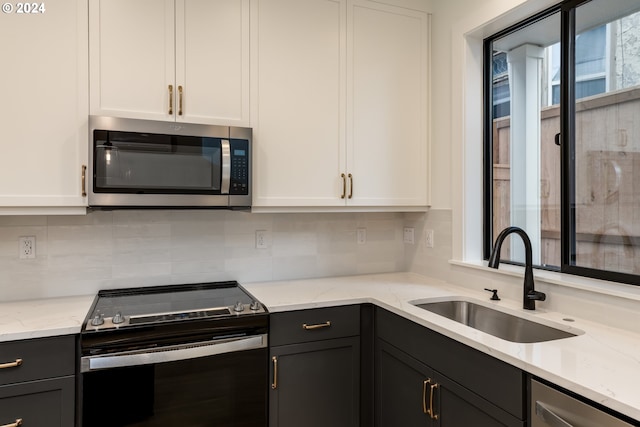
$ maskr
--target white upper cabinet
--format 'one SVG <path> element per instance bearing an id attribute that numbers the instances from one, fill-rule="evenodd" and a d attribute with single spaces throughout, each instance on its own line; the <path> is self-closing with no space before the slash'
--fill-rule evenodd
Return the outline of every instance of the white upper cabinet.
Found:
<path id="1" fill-rule="evenodd" d="M 423 11 L 366 0 L 258 0 L 254 13 L 255 74 L 254 171 L 253 205 L 256 210 L 337 210 L 358 208 L 368 210 L 422 210 L 428 206 L 428 154 L 429 14 Z"/>
<path id="2" fill-rule="evenodd" d="M 223 125 L 249 125 L 249 0 L 230 1 L 224 0 L 91 0 L 90 5 L 90 60 L 91 114 L 109 116 Z"/>
<path id="3" fill-rule="evenodd" d="M 14 4 L 12 13 L 0 13 L 0 51 L 3 61 L 0 71 L 0 87 L 2 87 L 0 147 L 0 214 L 82 214 L 86 213 L 87 199 L 83 194 L 82 170 L 87 161 L 88 145 L 88 91 L 87 0 L 58 0 L 44 3 L 35 14 L 31 3 Z"/>
<path id="4" fill-rule="evenodd" d="M 351 27 L 348 42 L 348 132 L 347 171 L 353 175 L 353 197 L 349 204 L 363 206 L 426 206 L 427 202 L 428 92 L 428 17 L 426 13 L 409 10 L 365 0 L 355 0 L 350 3 L 349 23 Z"/>
<path id="5" fill-rule="evenodd" d="M 346 0 L 257 0 L 257 22 L 254 43 L 256 47 L 258 76 L 256 104 L 257 108 L 256 120 L 254 124 L 253 206 L 335 206 L 345 203 L 340 198 L 343 182 L 340 176 L 345 169 L 345 96 L 344 77 L 346 62 L 346 34 L 344 25 L 346 17 Z"/>

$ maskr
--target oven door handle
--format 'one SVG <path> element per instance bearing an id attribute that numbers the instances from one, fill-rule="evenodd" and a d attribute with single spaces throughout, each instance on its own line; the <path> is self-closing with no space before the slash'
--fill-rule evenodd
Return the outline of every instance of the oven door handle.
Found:
<path id="1" fill-rule="evenodd" d="M 171 346 L 94 356 L 85 356 L 81 358 L 81 373 L 106 369 L 153 364 L 190 359 L 247 350 L 267 348 L 267 333 L 248 337 L 232 338 Z"/>

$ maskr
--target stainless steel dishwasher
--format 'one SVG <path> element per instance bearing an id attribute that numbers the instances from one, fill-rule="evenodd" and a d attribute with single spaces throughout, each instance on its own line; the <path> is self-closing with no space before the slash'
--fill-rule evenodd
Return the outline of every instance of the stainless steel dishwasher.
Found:
<path id="1" fill-rule="evenodd" d="M 531 380 L 531 427 L 625 427 L 633 425 L 611 415 L 559 391 L 543 384 L 535 380 Z"/>

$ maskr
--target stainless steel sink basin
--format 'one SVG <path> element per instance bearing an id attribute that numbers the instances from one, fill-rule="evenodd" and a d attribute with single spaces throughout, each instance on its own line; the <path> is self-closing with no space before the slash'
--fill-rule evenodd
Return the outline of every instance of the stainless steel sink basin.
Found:
<path id="1" fill-rule="evenodd" d="M 508 341 L 520 343 L 532 343 L 548 341 L 572 337 L 577 335 L 539 323 L 530 321 L 510 314 L 464 300 L 448 300 L 444 301 L 423 303 L 412 303 L 416 306 L 497 337 Z"/>

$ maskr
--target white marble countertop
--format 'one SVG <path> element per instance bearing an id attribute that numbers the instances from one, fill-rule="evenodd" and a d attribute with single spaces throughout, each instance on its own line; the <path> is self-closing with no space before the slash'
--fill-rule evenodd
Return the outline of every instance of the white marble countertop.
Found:
<path id="1" fill-rule="evenodd" d="M 565 322 L 566 315 L 541 309 L 532 312 L 521 309 L 521 301 L 489 301 L 490 294 L 483 291 L 475 292 L 434 279 L 409 273 L 358 276 L 242 284 L 247 290 L 274 312 L 362 303 L 372 303 L 533 374 L 552 382 L 637 420 L 640 420 L 640 393 L 637 388 L 640 383 L 640 334 L 600 325 L 585 319 L 573 318 L 573 322 Z M 579 334 L 575 337 L 542 343 L 522 344 L 505 341 L 414 306 L 409 301 L 445 299 L 452 296 L 475 299 L 486 305 L 539 322 L 548 324 Z M 79 333 L 84 319 L 94 299 L 93 295 L 0 303 L 0 342 Z"/>
<path id="2" fill-rule="evenodd" d="M 370 302 L 517 367 L 554 383 L 637 420 L 640 420 L 640 335 L 631 332 L 604 326 L 590 321 L 540 309 L 530 311 L 522 309 L 520 301 L 489 301 L 490 294 L 480 290 L 476 292 L 433 279 L 408 273 L 388 274 L 245 284 L 244 287 L 273 312 Z M 481 300 L 482 304 L 532 320 L 554 326 L 580 335 L 570 338 L 539 343 L 521 344 L 503 340 L 414 306 L 409 301 L 445 299 L 452 296 Z M 563 320 L 570 317 L 573 321 Z"/>
<path id="3" fill-rule="evenodd" d="M 79 333 L 84 320 L 94 299 L 93 295 L 88 296 L 80 296 L 8 302 L 0 302 L 0 342 Z"/>

